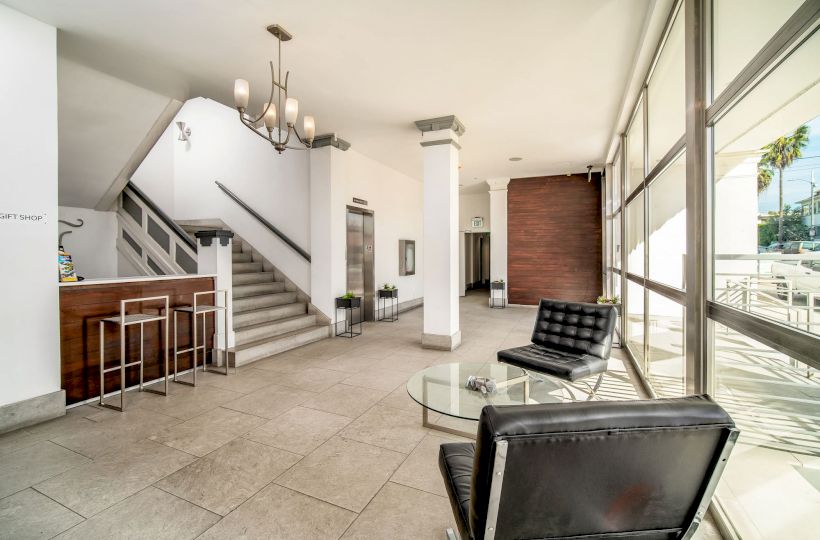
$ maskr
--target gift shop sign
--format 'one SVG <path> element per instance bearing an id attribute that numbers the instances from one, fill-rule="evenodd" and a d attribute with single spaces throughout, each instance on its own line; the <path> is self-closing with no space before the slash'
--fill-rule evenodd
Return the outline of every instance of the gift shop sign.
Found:
<path id="1" fill-rule="evenodd" d="M 16 213 L 10 212 L 0 212 L 0 224 L 16 223 L 23 224 L 45 224 L 47 221 L 47 215 L 45 212 L 41 213 L 36 213 L 20 212 Z"/>

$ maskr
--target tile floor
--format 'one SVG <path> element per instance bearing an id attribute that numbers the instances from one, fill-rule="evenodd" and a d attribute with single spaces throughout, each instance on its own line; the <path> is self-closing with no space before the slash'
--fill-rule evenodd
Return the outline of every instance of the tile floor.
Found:
<path id="1" fill-rule="evenodd" d="M 206 539 L 443 539 L 445 528 L 455 526 L 437 466 L 438 446 L 450 436 L 422 428 L 420 407 L 407 396 L 404 385 L 411 374 L 437 362 L 493 360 L 496 350 L 529 342 L 534 308 L 486 309 L 486 296 L 472 295 L 462 300 L 463 345 L 454 352 L 437 352 L 420 348 L 422 309 L 404 313 L 397 323 L 365 323 L 364 334 L 354 339 L 332 338 L 241 368 L 235 377 L 204 373 L 197 389 L 174 384 L 168 397 L 132 392 L 127 393 L 127 411 L 123 414 L 86 405 L 70 409 L 65 417 L 0 436 L 0 539 L 95 538 Z M 615 350 L 600 395 L 606 399 L 634 399 L 638 397 L 619 350 Z M 709 523 L 697 534 L 699 539 L 720 538 Z"/>

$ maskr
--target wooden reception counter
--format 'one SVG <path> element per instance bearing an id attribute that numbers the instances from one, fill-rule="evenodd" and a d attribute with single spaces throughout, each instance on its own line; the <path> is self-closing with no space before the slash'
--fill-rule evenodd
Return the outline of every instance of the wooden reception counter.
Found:
<path id="1" fill-rule="evenodd" d="M 86 280 L 79 282 L 60 283 L 61 378 L 67 404 L 77 403 L 99 396 L 99 320 L 120 314 L 120 300 L 169 295 L 171 308 L 192 304 L 194 292 L 214 290 L 216 278 L 212 275 L 148 276 L 125 278 Z M 144 348 L 145 360 L 144 380 L 149 381 L 160 377 L 162 372 L 164 326 L 160 323 L 145 324 Z M 106 368 L 119 363 L 120 347 L 118 331 L 110 326 L 105 333 L 105 348 Z M 139 360 L 140 326 L 136 325 L 126 331 L 126 351 L 128 362 Z M 178 348 L 190 348 L 190 317 L 183 315 L 178 318 Z M 106 374 L 106 392 L 119 389 L 119 371 Z M 139 365 L 126 369 L 127 387 L 139 384 Z M 180 356 L 179 367 L 181 371 L 191 368 L 191 354 Z M 169 326 L 169 356 L 169 369 L 173 372 L 173 332 Z M 146 303 L 142 310 L 149 313 L 158 313 L 159 303 Z M 208 320 L 208 348 L 212 348 L 213 315 Z M 132 304 L 129 309 L 141 309 L 139 304 Z"/>

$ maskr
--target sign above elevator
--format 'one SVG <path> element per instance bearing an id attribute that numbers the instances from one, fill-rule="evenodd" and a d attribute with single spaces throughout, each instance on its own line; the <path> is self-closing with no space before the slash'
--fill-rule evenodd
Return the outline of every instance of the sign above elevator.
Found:
<path id="1" fill-rule="evenodd" d="M 353 198 L 352 200 L 354 204 L 358 204 L 366 206 L 368 205 L 368 201 L 366 200 L 354 197 Z"/>

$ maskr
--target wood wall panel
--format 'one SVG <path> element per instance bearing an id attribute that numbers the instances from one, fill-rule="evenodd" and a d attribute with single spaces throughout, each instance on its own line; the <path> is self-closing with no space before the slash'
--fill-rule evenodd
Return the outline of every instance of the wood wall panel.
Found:
<path id="1" fill-rule="evenodd" d="M 169 295 L 171 308 L 192 304 L 194 292 L 214 290 L 214 278 L 207 277 L 122 283 L 65 286 L 60 288 L 61 377 L 67 405 L 99 396 L 99 320 L 120 314 L 120 300 L 165 295 Z M 164 324 L 153 322 L 144 326 L 144 380 L 148 381 L 162 376 L 164 364 L 163 348 L 164 336 Z M 118 366 L 120 354 L 119 327 L 112 324 L 105 324 L 105 350 L 106 368 Z M 126 328 L 126 350 L 127 362 L 139 360 L 140 325 L 133 325 Z M 179 313 L 178 344 L 180 349 L 190 347 L 190 315 Z M 164 302 L 145 303 L 142 308 L 137 304 L 128 305 L 128 312 L 158 313 L 158 307 L 164 307 Z M 106 393 L 119 389 L 119 371 L 106 373 Z M 139 383 L 139 365 L 126 368 L 126 387 Z M 173 328 L 169 325 L 169 371 L 173 372 Z M 179 370 L 190 369 L 192 357 L 188 354 L 179 356 Z M 213 345 L 212 337 L 214 325 L 213 316 L 209 314 L 207 324 L 208 348 Z M 200 297 L 200 301 L 212 301 L 207 297 Z"/>
<path id="2" fill-rule="evenodd" d="M 508 294 L 510 303 L 534 305 L 542 298 L 588 302 L 594 302 L 602 290 L 602 237 L 600 199 L 600 175 L 595 175 L 588 184 L 586 174 L 515 179 L 511 180 L 508 189 Z"/>

